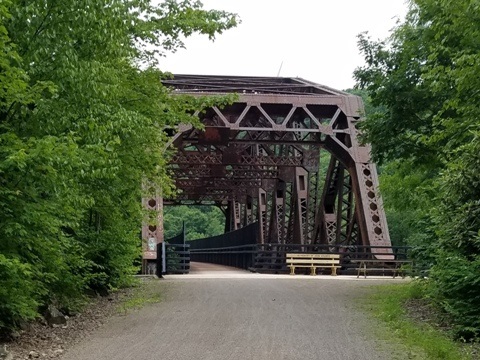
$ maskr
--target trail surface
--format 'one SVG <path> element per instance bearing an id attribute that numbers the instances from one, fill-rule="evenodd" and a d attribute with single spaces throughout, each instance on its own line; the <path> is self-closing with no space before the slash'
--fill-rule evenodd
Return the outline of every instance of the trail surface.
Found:
<path id="1" fill-rule="evenodd" d="M 126 316 L 115 316 L 104 326 L 65 354 L 62 360 L 149 360 L 153 359 L 170 360 L 257 360 L 261 359 L 310 360 L 383 360 L 392 359 L 387 346 L 374 340 L 369 319 L 354 305 L 355 299 L 371 285 L 391 280 L 358 279 L 354 277 L 262 275 L 208 265 L 194 265 L 192 275 L 167 276 L 164 280 L 152 281 L 150 285 L 166 288 L 162 303 L 149 305 Z"/>

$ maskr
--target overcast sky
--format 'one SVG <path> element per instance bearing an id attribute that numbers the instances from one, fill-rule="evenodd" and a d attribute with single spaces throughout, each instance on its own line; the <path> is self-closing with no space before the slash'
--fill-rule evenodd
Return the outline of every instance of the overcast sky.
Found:
<path id="1" fill-rule="evenodd" d="M 224 10 L 236 13 L 240 16 L 242 23 L 237 27 L 218 36 L 215 42 L 211 42 L 206 37 L 193 36 L 186 41 L 186 48 L 161 59 L 161 70 L 179 74 L 277 76 L 281 66 L 280 77 L 299 77 L 341 90 L 354 86 L 352 75 L 354 69 L 364 63 L 357 47 L 357 35 L 367 30 L 374 39 L 387 37 L 391 28 L 395 26 L 398 19 L 403 19 L 407 10 L 406 0 L 201 0 L 205 8 Z"/>

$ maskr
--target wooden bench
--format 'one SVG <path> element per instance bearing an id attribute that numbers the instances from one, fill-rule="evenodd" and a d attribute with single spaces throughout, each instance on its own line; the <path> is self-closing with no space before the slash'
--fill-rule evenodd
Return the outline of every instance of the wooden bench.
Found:
<path id="1" fill-rule="evenodd" d="M 404 269 L 401 266 L 411 264 L 411 261 L 405 260 L 399 260 L 377 259 L 356 259 L 350 261 L 353 263 L 357 263 L 358 267 L 356 268 L 357 272 L 357 278 L 359 278 L 362 271 L 365 279 L 368 271 L 373 271 L 385 273 L 386 272 L 391 272 L 393 278 L 400 274 L 404 279 L 405 275 Z"/>
<path id="2" fill-rule="evenodd" d="M 290 275 L 295 275 L 295 268 L 311 268 L 311 275 L 316 275 L 316 268 L 326 268 L 331 269 L 331 275 L 333 276 L 337 275 L 336 272 L 337 268 L 339 268 L 340 260 L 340 254 L 316 254 L 294 253 L 286 253 L 287 266 L 291 269 Z"/>

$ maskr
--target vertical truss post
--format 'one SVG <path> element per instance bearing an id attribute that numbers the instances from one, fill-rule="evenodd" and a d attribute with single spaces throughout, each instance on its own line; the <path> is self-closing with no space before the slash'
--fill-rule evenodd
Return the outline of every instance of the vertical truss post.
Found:
<path id="1" fill-rule="evenodd" d="M 241 226 L 241 209 L 239 201 L 233 200 L 233 217 L 232 215 L 233 223 L 233 230 L 238 230 Z"/>
<path id="2" fill-rule="evenodd" d="M 342 219 L 340 235 L 340 244 L 350 245 L 352 244 L 351 240 L 349 236 L 350 230 L 352 226 L 355 221 L 355 203 L 352 188 L 352 178 L 349 173 L 349 172 L 345 170 L 343 180 L 344 178 L 342 189 L 344 190 L 339 194 L 342 199 Z"/>
<path id="3" fill-rule="evenodd" d="M 147 269 L 148 261 L 156 259 L 157 244 L 162 243 L 164 239 L 163 216 L 163 198 L 157 195 L 156 197 L 142 200 L 144 208 L 146 208 L 149 213 L 154 213 L 154 218 L 150 217 L 142 226 L 143 252 L 143 256 L 142 271 L 144 274 L 149 273 L 154 273 L 152 269 Z"/>
<path id="4" fill-rule="evenodd" d="M 237 201 L 239 212 L 239 228 L 243 227 L 245 224 L 246 205 L 244 202 L 238 201 Z"/>
<path id="5" fill-rule="evenodd" d="M 287 183 L 286 192 L 287 201 L 286 202 L 287 206 L 285 212 L 286 216 L 288 213 L 288 218 L 285 222 L 285 231 L 284 229 L 285 237 L 285 243 L 288 244 L 293 243 L 294 214 L 295 212 L 294 210 L 296 206 L 296 198 L 294 194 L 294 183 Z"/>
<path id="6" fill-rule="evenodd" d="M 335 214 L 325 213 L 324 216 L 325 227 L 326 239 L 326 243 L 330 245 L 335 245 L 337 236 L 337 223 L 336 221 L 337 219 Z"/>
<path id="7" fill-rule="evenodd" d="M 294 190 L 293 195 L 295 198 L 294 219 L 293 226 L 293 243 L 302 244 L 306 244 L 307 223 L 308 215 L 307 217 L 308 209 L 307 205 L 308 191 L 308 172 L 304 168 L 298 167 L 295 169 L 295 173 Z"/>
<path id="8" fill-rule="evenodd" d="M 306 162 L 305 168 L 308 172 L 308 183 L 307 214 L 307 218 L 306 225 L 307 229 L 305 235 L 306 243 L 311 244 L 315 242 L 315 233 L 318 215 L 318 204 L 319 196 L 318 196 L 320 176 L 320 152 L 318 148 L 315 148 L 304 152 L 304 156 L 309 158 Z"/>
<path id="9" fill-rule="evenodd" d="M 337 163 L 338 169 L 338 175 L 336 181 L 335 187 L 336 199 L 336 227 L 335 244 L 340 244 L 341 240 L 343 219 L 343 201 L 344 185 L 345 169 L 341 164 Z"/>
<path id="10" fill-rule="evenodd" d="M 267 236 L 267 194 L 265 190 L 261 188 L 258 189 L 257 212 L 259 227 L 259 242 L 264 243 Z"/>
<path id="11" fill-rule="evenodd" d="M 285 242 L 285 182 L 278 180 L 273 194 L 271 217 L 270 226 L 269 242 L 273 243 L 284 244 Z"/>
<path id="12" fill-rule="evenodd" d="M 318 179 L 319 176 L 318 171 L 308 171 L 308 197 L 307 201 L 308 211 L 307 210 L 308 218 L 306 223 L 307 227 L 306 238 L 308 244 L 314 243 L 315 223 L 316 219 L 318 216 Z"/>
<path id="13" fill-rule="evenodd" d="M 253 200 L 251 196 L 247 196 L 246 199 L 245 209 L 244 222 L 244 226 L 246 226 L 252 223 L 253 223 L 254 219 L 253 218 Z"/>
<path id="14" fill-rule="evenodd" d="M 227 208 L 225 212 L 226 222 L 230 226 L 225 228 L 225 232 L 228 232 L 239 229 L 241 226 L 241 214 L 240 203 L 235 199 L 231 200 L 229 200 L 228 203 Z"/>
<path id="15" fill-rule="evenodd" d="M 234 225 L 233 224 L 234 220 L 233 219 L 233 212 L 232 210 L 233 206 L 232 201 L 228 201 L 228 203 L 226 207 L 221 206 L 220 208 L 224 214 L 225 218 L 224 234 L 225 233 L 232 231 Z"/>

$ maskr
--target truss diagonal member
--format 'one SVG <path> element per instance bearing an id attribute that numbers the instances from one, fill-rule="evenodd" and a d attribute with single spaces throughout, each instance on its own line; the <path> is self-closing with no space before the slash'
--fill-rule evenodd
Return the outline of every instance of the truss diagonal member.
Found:
<path id="1" fill-rule="evenodd" d="M 297 106 L 292 106 L 292 107 L 283 121 L 281 125 L 285 127 L 287 123 L 288 123 L 295 112 L 297 108 Z"/>
<path id="2" fill-rule="evenodd" d="M 328 126 L 321 124 L 319 120 L 317 119 L 315 115 L 313 115 L 311 111 L 306 107 L 308 106 L 303 106 L 304 111 L 307 113 L 312 120 L 318 127 L 321 131 L 323 133 L 327 135 L 333 135 L 333 131 L 331 126 L 330 125 Z"/>
<path id="3" fill-rule="evenodd" d="M 225 125 L 226 126 L 230 126 L 231 123 L 227 120 L 220 110 L 215 106 L 214 105 L 213 109 L 215 112 L 219 117 Z"/>
<path id="4" fill-rule="evenodd" d="M 278 127 L 277 125 L 270 116 L 263 108 L 260 104 L 256 106 L 272 126 L 274 128 Z"/>
<path id="5" fill-rule="evenodd" d="M 341 113 L 342 112 L 341 109 L 337 109 L 329 124 L 330 128 L 334 128 L 336 124 L 337 120 L 338 120 Z"/>
<path id="6" fill-rule="evenodd" d="M 250 109 L 251 107 L 251 105 L 247 105 L 242 112 L 238 117 L 236 121 L 235 122 L 235 126 L 233 127 L 238 127 L 238 126 Z"/>

